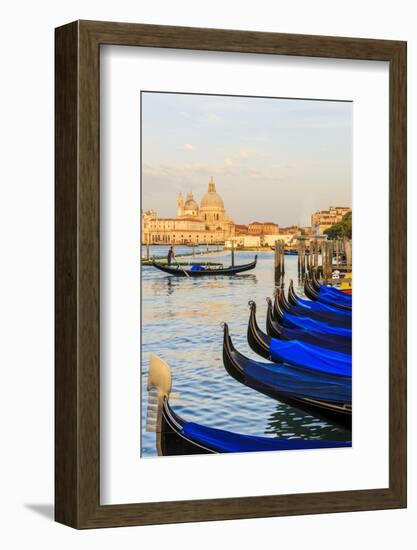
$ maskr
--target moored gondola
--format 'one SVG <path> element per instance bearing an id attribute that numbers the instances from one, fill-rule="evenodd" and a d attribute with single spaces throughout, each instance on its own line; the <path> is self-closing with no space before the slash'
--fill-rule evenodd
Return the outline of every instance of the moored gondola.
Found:
<path id="1" fill-rule="evenodd" d="M 352 311 L 335 307 L 313 300 L 303 298 L 299 296 L 295 293 L 293 280 L 291 278 L 288 288 L 288 296 L 287 301 L 290 306 L 297 306 L 310 309 L 315 311 L 333 315 L 339 318 L 344 318 L 352 316 Z"/>
<path id="2" fill-rule="evenodd" d="M 262 332 L 257 323 L 256 316 L 256 303 L 253 301 L 249 301 L 250 311 L 249 322 L 248 320 L 247 338 L 250 348 L 256 353 L 261 356 L 269 360 L 271 356 L 270 351 L 271 336 Z"/>
<path id="3" fill-rule="evenodd" d="M 324 291 L 331 294 L 337 298 L 335 299 L 340 299 L 344 303 L 351 304 L 351 287 L 350 292 L 330 285 L 324 285 L 319 282 L 313 270 L 311 275 L 310 282 L 311 287 L 315 292 L 319 293 Z M 341 283 L 343 282 L 343 279 L 338 282 Z"/>
<path id="4" fill-rule="evenodd" d="M 288 314 L 300 317 L 306 317 L 315 321 L 331 325 L 337 327 L 351 329 L 351 316 L 346 314 L 341 310 L 334 311 L 327 306 L 322 306 L 309 300 L 310 304 L 305 301 L 301 302 L 296 305 L 292 305 L 286 297 L 283 288 L 278 288 L 275 293 L 274 308 L 274 317 L 278 322 L 286 324 L 285 320 Z"/>
<path id="5" fill-rule="evenodd" d="M 268 296 L 267 301 L 267 305 L 266 326 L 267 334 L 275 338 L 280 339 L 287 340 L 283 336 L 284 331 L 284 327 L 274 318 L 273 311 L 273 305 L 271 300 Z"/>
<path id="6" fill-rule="evenodd" d="M 290 439 L 252 436 L 209 427 L 184 420 L 173 410 L 169 402 L 171 387 L 171 371 L 167 364 L 160 358 L 156 356 L 151 356 L 148 379 L 148 385 L 149 399 L 152 407 L 147 419 L 148 425 L 156 434 L 156 447 L 159 455 L 184 455 L 241 452 L 251 452 L 308 449 L 332 448 L 352 446 L 350 441 L 307 440 L 299 438 Z"/>
<path id="7" fill-rule="evenodd" d="M 296 306 L 298 303 L 297 295 L 295 293 L 294 286 L 292 278 L 288 287 L 288 294 L 287 299 L 290 305 Z"/>
<path id="8" fill-rule="evenodd" d="M 271 355 L 270 349 L 271 343 L 271 339 L 277 339 L 287 341 L 296 340 L 327 349 L 347 354 L 351 354 L 351 340 L 341 337 L 336 337 L 309 330 L 284 327 L 273 317 L 273 308 L 271 300 L 267 297 L 268 306 L 267 310 L 266 323 L 267 334 L 263 333 L 259 327 L 256 320 L 256 304 L 252 302 L 248 326 L 248 341 L 251 348 L 257 353 L 263 357 L 270 359 Z"/>
<path id="9" fill-rule="evenodd" d="M 338 423 L 344 426 L 351 426 L 351 379 L 333 377 L 326 375 L 318 375 L 295 369 L 282 364 L 279 368 L 275 365 L 261 364 L 246 357 L 236 350 L 231 340 L 227 323 L 224 326 L 223 361 L 226 371 L 239 382 L 279 401 L 286 403 L 309 413 Z"/>
<path id="10" fill-rule="evenodd" d="M 311 285 L 313 289 L 317 292 L 321 291 L 320 290 L 320 284 L 316 276 L 316 274 L 314 270 L 313 271 L 311 275 Z"/>
<path id="11" fill-rule="evenodd" d="M 257 263 L 257 256 L 255 256 L 254 261 L 250 263 L 234 266 L 230 266 L 225 268 L 221 267 L 217 267 L 194 266 L 188 269 L 179 265 L 173 266 L 159 263 L 154 260 L 152 262 L 152 266 L 163 272 L 176 277 L 190 277 L 195 278 L 209 276 L 231 276 L 251 270 L 255 268 Z"/>
<path id="12" fill-rule="evenodd" d="M 283 295 L 283 291 L 279 290 L 274 305 L 274 316 L 277 321 L 284 326 L 291 328 L 295 328 L 308 330 L 330 336 L 334 336 L 340 338 L 352 339 L 352 333 L 351 324 L 348 319 L 342 319 L 335 322 L 332 317 L 325 321 L 315 319 L 309 316 L 308 313 L 301 315 L 290 313 L 281 309 L 282 305 L 279 297 Z"/>
<path id="13" fill-rule="evenodd" d="M 313 288 L 310 281 L 307 278 L 304 283 L 304 291 L 307 297 L 311 300 L 318 301 L 324 304 L 343 310 L 351 311 L 352 307 L 351 296 L 346 294 L 342 293 L 343 298 L 336 294 L 330 290 L 326 290 L 326 287 L 321 288 L 318 292 Z"/>

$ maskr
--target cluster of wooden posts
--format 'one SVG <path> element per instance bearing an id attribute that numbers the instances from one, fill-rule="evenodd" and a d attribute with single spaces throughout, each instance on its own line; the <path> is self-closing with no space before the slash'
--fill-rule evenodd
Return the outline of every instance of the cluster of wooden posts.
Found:
<path id="1" fill-rule="evenodd" d="M 285 271 L 284 250 L 284 240 L 276 240 L 275 243 L 274 260 L 275 276 L 275 280 L 278 284 L 284 276 Z"/>
<path id="2" fill-rule="evenodd" d="M 300 240 L 296 246 L 291 248 L 297 250 L 298 268 L 298 275 L 301 280 L 307 275 L 311 276 L 313 272 L 322 277 L 325 282 L 329 282 L 332 278 L 333 271 L 337 270 L 340 272 L 348 273 L 352 271 L 352 243 L 350 239 L 342 238 L 333 240 L 315 239 L 310 240 L 308 245 L 307 240 Z M 274 263 L 275 271 L 275 279 L 278 283 L 283 277 L 285 272 L 285 256 L 284 251 L 285 247 L 283 239 L 275 242 L 275 259 Z"/>

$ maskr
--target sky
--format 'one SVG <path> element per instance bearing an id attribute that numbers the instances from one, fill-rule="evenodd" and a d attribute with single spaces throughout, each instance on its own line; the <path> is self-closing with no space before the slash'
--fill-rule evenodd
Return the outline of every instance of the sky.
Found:
<path id="1" fill-rule="evenodd" d="M 352 206 L 352 124 L 353 104 L 349 102 L 305 100 L 142 92 L 141 96 L 142 108 L 142 208 L 156 210 L 160 217 L 175 217 L 178 193 L 192 192 L 198 204 L 207 189 L 210 176 L 214 177 L 218 193 L 223 197 L 226 211 L 236 224 L 247 224 L 253 221 L 271 221 L 283 226 L 295 224 L 310 225 L 311 214 L 318 210 L 326 210 L 330 206 Z"/>

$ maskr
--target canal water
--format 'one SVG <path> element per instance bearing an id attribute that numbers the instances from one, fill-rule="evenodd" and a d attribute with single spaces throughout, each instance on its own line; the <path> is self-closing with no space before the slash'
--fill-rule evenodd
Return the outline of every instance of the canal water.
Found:
<path id="1" fill-rule="evenodd" d="M 339 440 L 348 440 L 352 437 L 350 432 L 276 401 L 238 383 L 225 371 L 222 360 L 223 321 L 228 322 L 233 343 L 237 349 L 247 356 L 265 362 L 249 348 L 246 337 L 249 314 L 248 300 L 254 300 L 257 304 L 257 318 L 260 327 L 265 331 L 266 297 L 274 294 L 274 252 L 258 252 L 258 262 L 255 270 L 232 277 L 188 278 L 171 277 L 150 266 L 142 266 L 142 362 L 141 366 L 142 388 L 142 430 L 141 437 L 143 457 L 156 456 L 155 433 L 145 432 L 147 403 L 146 386 L 150 352 L 159 355 L 171 366 L 173 381 L 172 392 L 180 396 L 170 401 L 175 411 L 186 420 L 200 423 L 207 426 L 253 435 L 275 437 Z M 297 289 L 297 256 L 285 256 L 285 284 L 292 278 Z M 230 251 L 220 251 L 197 259 L 224 262 L 224 266 L 230 265 L 231 258 Z M 247 263 L 253 260 L 255 252 L 237 251 L 235 255 L 235 264 Z M 168 247 L 151 247 L 150 255 L 162 256 L 167 255 Z M 179 246 L 174 249 L 176 254 L 190 253 L 192 248 Z M 189 260 L 194 262 L 197 258 L 181 258 L 181 262 Z M 303 294 L 302 289 L 298 287 L 298 294 Z M 147 254 L 143 248 L 142 258 Z"/>

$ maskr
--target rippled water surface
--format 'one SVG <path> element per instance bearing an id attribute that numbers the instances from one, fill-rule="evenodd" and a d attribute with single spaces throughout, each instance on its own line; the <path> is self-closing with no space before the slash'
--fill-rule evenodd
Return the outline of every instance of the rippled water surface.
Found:
<path id="1" fill-rule="evenodd" d="M 222 357 L 222 321 L 228 321 L 233 342 L 239 351 L 251 358 L 265 361 L 249 349 L 246 338 L 247 325 L 249 314 L 248 300 L 255 300 L 258 306 L 257 316 L 260 327 L 265 329 L 266 297 L 272 296 L 274 289 L 274 255 L 272 251 L 258 253 L 258 263 L 255 270 L 232 277 L 188 278 L 177 278 L 166 275 L 150 266 L 142 266 L 142 457 L 156 456 L 155 434 L 145 431 L 147 403 L 146 386 L 150 352 L 159 355 L 171 366 L 173 378 L 173 393 L 180 394 L 178 400 L 171 399 L 172 406 L 184 419 L 209 426 L 247 434 L 274 437 L 296 437 L 339 440 L 347 440 L 351 438 L 350 432 L 276 401 L 240 384 L 228 375 L 223 366 Z M 285 280 L 292 278 L 297 287 L 297 257 L 285 256 Z M 230 264 L 230 252 L 219 251 L 200 258 Z M 255 252 L 235 252 L 235 264 L 243 264 L 253 260 Z M 167 254 L 167 247 L 153 247 L 150 255 L 161 256 Z M 176 255 L 192 250 L 186 247 L 176 247 Z M 195 258 L 180 258 L 181 261 L 195 260 Z"/>

